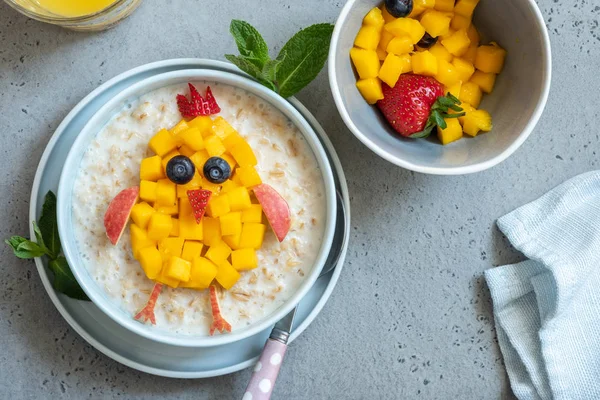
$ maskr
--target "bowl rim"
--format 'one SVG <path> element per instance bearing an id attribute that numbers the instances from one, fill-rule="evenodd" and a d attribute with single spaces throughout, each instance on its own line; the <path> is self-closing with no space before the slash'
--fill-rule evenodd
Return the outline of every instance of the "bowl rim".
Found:
<path id="1" fill-rule="evenodd" d="M 129 87 L 108 101 L 92 116 L 83 128 L 70 149 L 60 175 L 57 196 L 57 222 L 64 254 L 77 281 L 93 303 L 112 319 L 128 330 L 154 341 L 182 347 L 213 347 L 235 342 L 254 335 L 268 328 L 282 318 L 296 306 L 316 281 L 329 253 L 335 231 L 335 221 L 337 202 L 332 169 L 325 152 L 314 130 L 301 114 L 285 99 L 274 92 L 251 79 L 229 72 L 198 68 L 174 71 L 158 74 L 143 80 Z M 291 297 L 272 313 L 237 331 L 221 335 L 211 336 L 199 336 L 173 333 L 138 322 L 111 299 L 105 293 L 92 279 L 87 269 L 79 264 L 80 254 L 72 234 L 71 223 L 71 195 L 83 153 L 101 130 L 127 103 L 135 101 L 146 93 L 165 87 L 195 81 L 216 82 L 245 90 L 269 103 L 290 120 L 302 134 L 314 155 L 319 165 L 324 184 L 327 217 L 321 245 L 311 271 Z"/>
<path id="2" fill-rule="evenodd" d="M 513 143 L 502 152 L 491 159 L 467 166 L 451 167 L 431 167 L 415 164 L 407 161 L 378 146 L 366 135 L 362 133 L 354 123 L 344 105 L 336 74 L 336 57 L 342 27 L 348 18 L 350 11 L 358 0 L 348 0 L 339 15 L 332 35 L 328 60 L 328 73 L 331 91 L 337 108 L 345 124 L 360 141 L 375 153 L 384 159 L 400 167 L 417 172 L 436 175 L 462 175 L 480 172 L 495 166 L 505 160 L 519 148 L 534 130 L 543 112 L 549 96 L 552 74 L 552 55 L 549 34 L 541 12 L 534 0 L 524 0 L 534 13 L 538 29 L 542 35 L 543 41 L 542 57 L 545 67 L 545 78 L 542 91 L 532 115 L 525 127 Z"/>

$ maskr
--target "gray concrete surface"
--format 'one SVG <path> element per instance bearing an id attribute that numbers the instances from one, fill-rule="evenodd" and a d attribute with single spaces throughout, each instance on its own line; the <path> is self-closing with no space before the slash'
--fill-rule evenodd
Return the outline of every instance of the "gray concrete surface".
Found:
<path id="1" fill-rule="evenodd" d="M 393 167 L 362 146 L 344 126 L 335 109 L 324 73 L 298 96 L 325 126 L 337 149 L 347 174 L 353 210 L 352 238 L 346 266 L 338 286 L 321 315 L 291 347 L 274 393 L 275 399 L 481 399 L 512 398 L 494 330 L 489 294 L 481 275 L 485 268 L 521 260 L 493 225 L 496 218 L 533 199 L 572 176 L 597 168 L 599 141 L 596 121 L 600 63 L 600 8 L 592 1 L 538 0 L 551 32 L 554 59 L 554 79 L 548 106 L 536 131 L 515 155 L 496 168 L 472 176 L 442 177 L 421 175 Z M 26 19 L 0 4 L 0 159 L 1 237 L 28 232 L 28 203 L 34 172 L 45 145 L 61 120 L 82 97 L 110 78 L 140 64 L 163 59 L 194 56 L 220 59 L 235 48 L 227 32 L 230 18 L 246 19 L 258 27 L 274 50 L 301 27 L 320 21 L 334 21 L 344 2 L 332 0 L 283 1 L 147 0 L 133 17 L 109 32 L 94 34 L 74 33 Z M 187 381 L 155 377 L 129 369 L 100 354 L 73 332 L 50 303 L 31 261 L 17 261 L 4 245 L 0 251 L 0 398 L 112 398 L 239 399 L 251 373 L 247 371 L 213 379 Z"/>

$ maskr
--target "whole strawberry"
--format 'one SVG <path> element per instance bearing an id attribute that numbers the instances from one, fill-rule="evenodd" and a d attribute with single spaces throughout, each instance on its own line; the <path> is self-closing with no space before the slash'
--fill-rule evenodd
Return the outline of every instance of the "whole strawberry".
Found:
<path id="1" fill-rule="evenodd" d="M 393 88 L 383 83 L 382 86 L 384 99 L 378 101 L 377 105 L 392 127 L 402 136 L 413 138 L 421 138 L 429 136 L 435 126 L 445 129 L 447 125 L 443 118 L 454 118 L 464 115 L 462 108 L 458 107 L 460 101 L 449 93 L 445 97 L 443 85 L 433 78 L 421 75 L 407 74 L 402 74 Z M 450 109 L 457 113 L 449 113 Z"/>

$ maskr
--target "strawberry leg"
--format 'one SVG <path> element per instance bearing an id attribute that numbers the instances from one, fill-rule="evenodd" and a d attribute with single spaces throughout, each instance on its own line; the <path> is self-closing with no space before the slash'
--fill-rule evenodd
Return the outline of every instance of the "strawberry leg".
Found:
<path id="1" fill-rule="evenodd" d="M 154 287 L 147 303 L 145 307 L 136 315 L 135 315 L 134 319 L 139 320 L 143 322 L 150 320 L 153 325 L 155 325 L 156 321 L 155 317 L 154 310 L 158 297 L 161 292 L 163 285 L 162 283 L 156 283 Z"/>
<path id="2" fill-rule="evenodd" d="M 211 307 L 213 318 L 213 322 L 211 325 L 209 333 L 212 337 L 215 331 L 219 331 L 221 333 L 227 332 L 231 332 L 231 325 L 222 317 L 218 301 L 216 287 L 212 284 L 209 289 L 210 291 L 210 299 Z"/>

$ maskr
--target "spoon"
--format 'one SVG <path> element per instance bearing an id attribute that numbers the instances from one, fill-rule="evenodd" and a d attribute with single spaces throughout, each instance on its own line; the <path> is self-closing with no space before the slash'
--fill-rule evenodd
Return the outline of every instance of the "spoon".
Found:
<path id="1" fill-rule="evenodd" d="M 298 305 L 284 317 L 276 323 L 264 347 L 260 358 L 255 367 L 249 383 L 241 400 L 269 400 L 282 363 L 298 306 Z M 342 249 L 347 239 L 345 236 L 343 240 L 335 241 L 334 242 L 318 279 L 328 274 L 336 267 L 342 252 Z M 341 195 L 338 190 L 337 195 L 337 201 L 336 230 L 341 227 L 341 231 L 345 234 L 346 230 L 346 213 L 343 200 Z"/>

